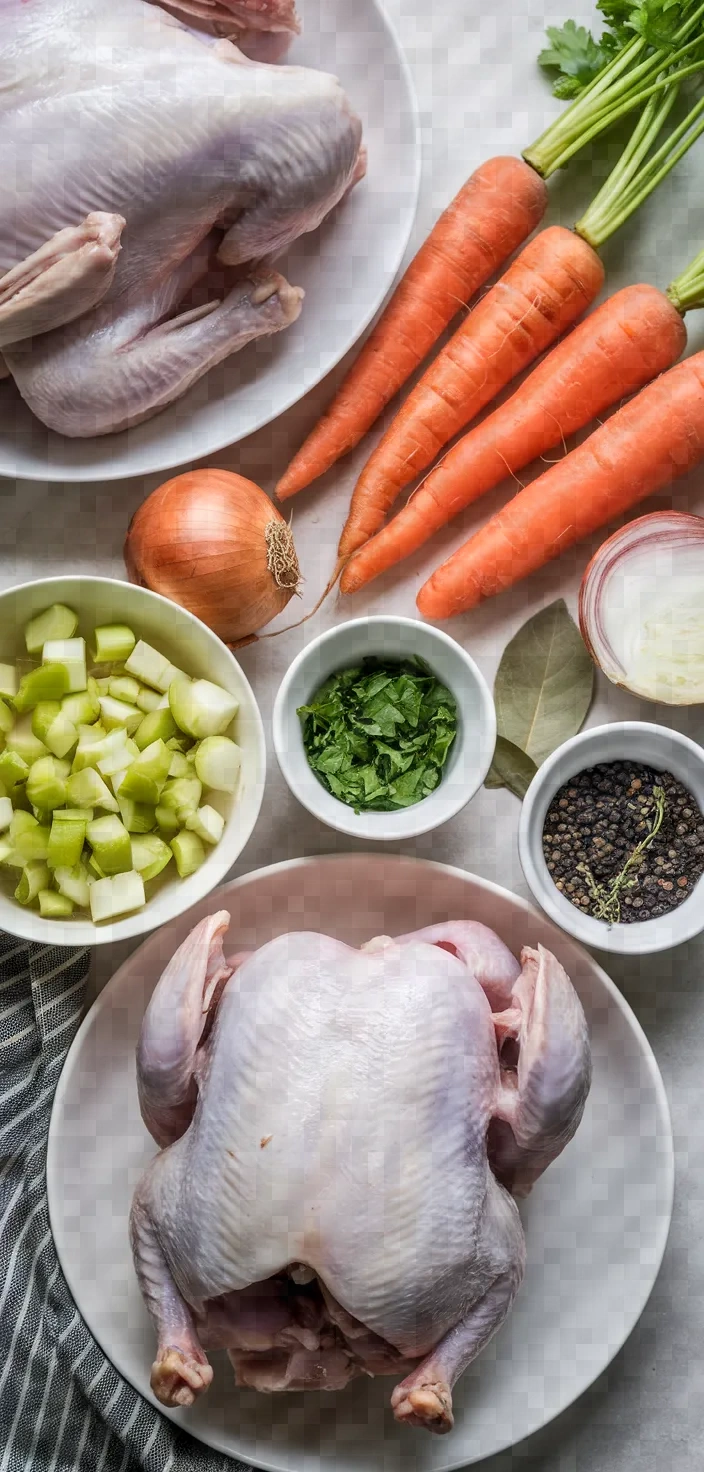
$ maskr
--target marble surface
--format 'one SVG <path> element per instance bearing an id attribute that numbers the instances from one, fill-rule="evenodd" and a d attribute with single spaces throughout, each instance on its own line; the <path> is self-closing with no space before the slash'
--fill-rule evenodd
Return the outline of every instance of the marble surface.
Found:
<path id="1" fill-rule="evenodd" d="M 626 995 L 649 1036 L 662 1070 L 673 1114 L 678 1172 L 675 1216 L 666 1261 L 652 1298 L 635 1332 L 606 1375 L 568 1413 L 512 1452 L 481 1464 L 488 1472 L 522 1468 L 545 1472 L 656 1472 L 691 1472 L 704 1440 L 704 1391 L 700 1367 L 704 1294 L 704 1146 L 700 1047 L 704 1047 L 703 940 L 647 960 L 600 958 Z M 519 102 L 521 69 L 531 67 L 546 18 L 566 13 L 550 0 L 495 0 L 481 18 L 474 0 L 450 0 L 433 7 L 416 0 L 389 0 L 388 7 L 412 65 L 421 109 L 424 175 L 415 239 L 419 240 L 477 160 L 499 146 L 514 152 L 528 140 Z M 159 477 L 145 481 L 75 487 L 0 482 L 0 574 L 3 584 L 69 571 L 123 576 L 122 546 L 129 517 Z M 276 685 L 293 656 L 314 633 L 350 615 L 389 609 L 414 616 L 414 593 L 426 575 L 506 495 L 505 487 L 439 537 L 398 576 L 387 576 L 348 608 L 333 598 L 303 627 L 242 650 L 241 661 L 255 688 L 268 729 Z M 508 793 L 483 790 L 467 809 L 439 831 L 402 845 L 400 851 L 462 866 L 526 894 L 516 851 L 517 800 Z M 491 681 L 505 642 L 528 616 L 555 597 L 564 596 L 574 612 L 579 581 L 591 549 L 585 544 L 511 594 L 455 621 L 451 628 Z M 359 452 L 293 504 L 293 526 L 306 583 L 297 617 L 313 606 L 328 576 L 349 493 L 363 456 Z M 288 794 L 272 754 L 262 815 L 235 873 L 294 856 L 364 847 L 320 826 Z M 671 259 L 679 212 L 691 249 L 677 250 L 682 265 L 704 239 L 704 200 L 691 208 L 676 189 L 661 200 L 645 244 L 631 230 L 604 253 L 611 285 L 639 277 L 663 282 L 660 249 Z M 242 472 L 269 488 L 332 390 L 330 380 L 285 417 L 236 448 L 214 457 L 214 462 Z M 644 705 L 601 681 L 589 721 L 663 718 L 698 739 L 704 734 L 704 717 L 697 711 L 672 714 Z M 673 496 L 651 503 L 704 511 L 704 474 L 679 483 Z M 127 952 L 128 946 L 104 949 L 95 959 L 95 987 L 101 986 Z M 569 192 L 560 186 L 553 193 L 552 218 L 572 218 Z M 514 30 L 511 65 L 501 39 L 509 19 Z M 694 330 L 692 346 L 702 346 L 702 328 Z"/>

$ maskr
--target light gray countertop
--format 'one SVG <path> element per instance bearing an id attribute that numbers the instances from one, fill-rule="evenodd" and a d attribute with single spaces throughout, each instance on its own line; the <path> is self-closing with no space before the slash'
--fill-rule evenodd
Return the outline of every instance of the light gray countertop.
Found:
<path id="1" fill-rule="evenodd" d="M 543 1472 L 690 1472 L 699 1462 L 704 1441 L 704 1379 L 701 1366 L 704 1317 L 704 1135 L 701 1128 L 702 1072 L 699 1048 L 704 1049 L 703 940 L 644 961 L 599 958 L 624 992 L 646 1030 L 662 1071 L 673 1115 L 678 1177 L 673 1228 L 663 1270 L 641 1323 L 606 1375 L 570 1411 L 522 1446 L 481 1465 L 488 1472 L 520 1467 Z M 533 10 L 525 0 L 500 0 L 479 18 L 477 0 L 447 0 L 433 7 L 416 0 L 388 0 L 414 72 L 421 110 L 424 174 L 415 241 L 419 240 L 477 159 L 496 149 L 498 132 L 509 152 L 528 142 L 505 47 L 513 30 L 512 45 L 533 59 L 547 15 L 565 17 L 552 0 Z M 75 486 L 0 483 L 0 545 L 3 585 L 67 571 L 123 576 L 122 546 L 129 517 L 159 477 L 147 481 Z M 255 689 L 269 734 L 273 696 L 291 658 L 313 634 L 346 617 L 386 609 L 414 616 L 414 592 L 429 572 L 499 500 L 497 495 L 469 513 L 408 565 L 402 576 L 387 576 L 347 607 L 333 597 L 305 627 L 242 650 L 241 661 Z M 516 849 L 518 801 L 508 793 L 482 790 L 470 807 L 439 831 L 404 844 L 403 852 L 463 866 L 526 895 Z M 454 622 L 450 631 L 469 649 L 490 681 L 506 641 L 527 617 L 550 600 L 563 595 L 574 613 L 579 579 L 592 548 L 583 545 L 512 593 Z M 289 857 L 363 847 L 321 826 L 289 796 L 271 753 L 262 817 L 234 872 L 241 873 Z M 294 533 L 307 581 L 300 612 L 312 606 L 329 573 L 346 504 L 362 456 L 360 452 L 294 503 Z M 331 391 L 328 383 L 273 426 L 210 461 L 239 471 L 269 488 Z M 662 205 L 645 247 L 632 232 L 604 253 L 611 287 L 637 275 L 664 284 L 658 262 L 658 241 L 667 237 L 668 265 L 677 193 Z M 600 682 L 590 721 L 664 718 L 696 738 L 703 733 L 704 719 L 698 712 L 668 715 Z M 704 475 L 678 483 L 674 497 L 650 503 L 704 511 Z M 125 947 L 106 947 L 95 957 L 95 986 L 101 986 L 127 952 Z M 685 213 L 692 249 L 678 252 L 683 263 L 704 240 L 704 202 Z M 571 208 L 564 190 L 555 194 L 558 212 Z M 485 125 L 492 140 L 491 150 L 481 143 Z"/>

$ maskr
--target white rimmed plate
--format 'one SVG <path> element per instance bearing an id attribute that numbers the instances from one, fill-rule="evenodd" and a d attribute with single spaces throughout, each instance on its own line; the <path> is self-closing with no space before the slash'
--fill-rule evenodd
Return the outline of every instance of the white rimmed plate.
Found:
<path id="1" fill-rule="evenodd" d="M 420 151 L 416 100 L 409 71 L 390 24 L 374 0 L 300 0 L 303 34 L 295 40 L 288 61 L 337 74 L 362 122 L 369 156 L 368 175 L 316 233 L 303 237 L 278 265 L 288 279 L 306 290 L 305 308 L 295 326 L 272 339 L 253 344 L 207 375 L 169 409 L 144 424 L 120 434 L 83 440 L 66 438 L 48 431 L 27 409 L 11 383 L 0 383 L 0 475 L 53 481 L 115 479 L 165 470 L 208 455 L 249 435 L 284 412 L 324 377 L 354 344 L 381 305 L 403 258 L 414 220 L 420 176 Z"/>
<path id="2" fill-rule="evenodd" d="M 283 1472 L 451 1472 L 525 1438 L 563 1410 L 602 1373 L 632 1331 L 655 1283 L 665 1247 L 672 1210 L 673 1149 L 667 1102 L 657 1065 L 641 1028 L 621 994 L 592 958 L 523 900 L 484 880 L 445 865 L 394 856 L 366 854 L 292 860 L 238 879 L 150 938 L 123 966 L 98 998 L 74 1041 L 57 1090 L 49 1139 L 48 1186 L 50 1217 L 61 1265 L 80 1312 L 113 1364 L 148 1399 L 154 1336 L 137 1287 L 126 1236 L 130 1195 L 154 1148 L 139 1118 L 134 1071 L 134 1049 L 144 1008 L 163 965 L 193 923 L 217 906 L 230 908 L 232 949 L 255 946 L 286 930 L 317 928 L 357 945 L 377 933 L 399 933 L 449 917 L 482 919 L 513 947 L 543 942 L 561 958 L 579 991 L 591 1028 L 595 1078 L 585 1116 L 574 1141 L 521 1208 L 528 1244 L 527 1274 L 513 1313 L 495 1340 L 464 1376 L 455 1392 L 456 1425 L 444 1439 L 397 1427 L 387 1406 L 392 1380 L 358 1381 L 339 1394 L 262 1396 L 235 1390 L 225 1357 L 214 1354 L 215 1383 L 191 1410 L 167 1413 L 194 1436 L 229 1455 Z"/>

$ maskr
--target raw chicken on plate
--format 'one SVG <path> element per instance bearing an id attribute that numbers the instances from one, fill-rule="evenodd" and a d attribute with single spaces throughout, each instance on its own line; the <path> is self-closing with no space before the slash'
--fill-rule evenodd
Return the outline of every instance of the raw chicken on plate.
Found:
<path id="1" fill-rule="evenodd" d="M 299 26 L 292 0 L 171 0 L 167 7 L 144 0 L 0 0 L 0 377 L 9 372 L 30 408 L 47 426 L 68 436 L 100 435 L 142 422 L 179 397 L 210 368 L 258 337 L 274 334 L 297 320 L 303 295 L 271 265 L 298 236 L 315 229 L 365 171 L 360 125 L 335 77 L 301 67 L 268 64 L 283 55 Z"/>
<path id="2" fill-rule="evenodd" d="M 520 964 L 492 931 L 475 922 L 450 922 L 395 939 L 377 937 L 360 950 L 310 931 L 279 936 L 253 953 L 226 958 L 222 947 L 230 916 L 224 910 L 202 921 L 179 948 L 158 983 L 143 1019 L 136 1073 L 143 1120 L 160 1149 L 135 1191 L 130 1228 L 136 1272 L 159 1340 L 150 1385 L 164 1405 L 189 1405 L 212 1381 L 206 1349 L 226 1349 L 238 1384 L 263 1391 L 340 1389 L 358 1374 L 395 1376 L 391 1405 L 398 1421 L 440 1433 L 452 1429 L 452 1386 L 506 1319 L 523 1276 L 525 1247 L 516 1198 L 525 1195 L 576 1132 L 590 1087 L 591 1065 L 586 1020 L 576 993 L 558 960 L 543 948 L 523 950 Z"/>

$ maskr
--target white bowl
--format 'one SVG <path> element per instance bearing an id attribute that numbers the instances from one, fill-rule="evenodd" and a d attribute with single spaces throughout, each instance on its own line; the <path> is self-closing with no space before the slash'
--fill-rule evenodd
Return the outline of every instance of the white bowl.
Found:
<path id="1" fill-rule="evenodd" d="M 0 382 L 0 475 L 52 481 L 104 481 L 161 471 L 191 462 L 237 442 L 280 416 L 320 382 L 352 347 L 381 306 L 401 265 L 414 222 L 420 177 L 420 137 L 418 112 L 410 69 L 382 6 L 369 0 L 305 0 L 299 8 L 304 28 L 295 40 L 287 61 L 337 75 L 362 123 L 368 152 L 368 175 L 315 232 L 302 236 L 276 265 L 290 282 L 306 290 L 303 310 L 296 324 L 274 337 L 250 344 L 203 377 L 180 399 L 157 416 L 118 434 L 72 440 L 47 430 L 20 399 L 12 383 Z M 467 173 L 479 163 L 481 149 L 470 156 Z"/>
<path id="2" fill-rule="evenodd" d="M 581 942 L 599 949 L 624 954 L 646 954 L 666 950 L 704 931 L 704 875 L 686 900 L 668 915 L 644 922 L 610 925 L 580 912 L 556 887 L 546 865 L 542 847 L 543 826 L 548 807 L 559 788 L 578 773 L 597 764 L 619 760 L 632 760 L 675 775 L 691 793 L 704 811 L 704 750 L 687 737 L 660 725 L 637 722 L 624 722 L 585 730 L 561 746 L 539 769 L 524 798 L 519 825 L 519 854 L 525 878 L 536 900 L 555 922 Z"/>
<path id="3" fill-rule="evenodd" d="M 430 831 L 457 814 L 478 791 L 491 765 L 496 736 L 496 724 L 493 700 L 489 688 L 473 660 L 453 638 L 431 626 L 409 618 L 384 615 L 354 620 L 337 626 L 311 642 L 292 663 L 278 690 L 273 713 L 273 741 L 279 764 L 290 789 L 307 810 L 329 826 L 347 834 L 376 841 L 398 841 Z M 310 768 L 304 747 L 298 707 L 307 703 L 323 682 L 333 673 L 354 665 L 367 656 L 386 657 L 397 661 L 419 655 L 454 695 L 458 706 L 458 729 L 440 784 L 426 799 L 397 812 L 355 814 L 354 810 L 330 794 Z"/>
<path id="4" fill-rule="evenodd" d="M 55 920 L 42 918 L 36 910 L 19 905 L 7 884 L 0 884 L 0 929 L 23 939 L 57 945 L 82 946 L 109 943 L 141 935 L 184 913 L 224 879 L 244 846 L 257 820 L 263 795 L 266 764 L 263 724 L 253 692 L 237 661 L 220 639 L 197 618 L 163 597 L 122 581 L 84 576 L 44 579 L 0 592 L 0 661 L 25 656 L 24 627 L 30 618 L 55 602 L 65 603 L 80 615 L 79 631 L 86 637 L 100 623 L 125 622 L 187 673 L 211 679 L 235 695 L 240 704 L 232 731 L 242 750 L 242 767 L 239 788 L 234 796 L 220 793 L 209 796 L 209 802 L 227 818 L 221 841 L 208 852 L 205 862 L 187 879 L 179 879 L 169 864 L 143 909 L 114 922 L 97 926 L 88 919 Z"/>

